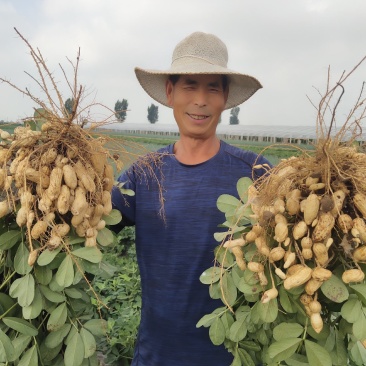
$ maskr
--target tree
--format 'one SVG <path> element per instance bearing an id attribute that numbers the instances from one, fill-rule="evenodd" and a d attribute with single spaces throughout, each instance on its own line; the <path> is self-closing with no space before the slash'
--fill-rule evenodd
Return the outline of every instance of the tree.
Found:
<path id="1" fill-rule="evenodd" d="M 74 99 L 72 98 L 68 98 L 65 102 L 64 106 L 67 113 L 70 115 L 72 114 L 73 107 L 74 103 Z"/>
<path id="2" fill-rule="evenodd" d="M 239 122 L 238 115 L 240 111 L 240 107 L 235 107 L 231 109 L 230 114 L 230 119 L 229 123 L 230 125 L 234 125 L 239 124 Z"/>
<path id="3" fill-rule="evenodd" d="M 114 107 L 116 119 L 120 121 L 120 122 L 124 122 L 126 118 L 127 111 L 128 105 L 128 101 L 125 99 L 121 100 L 123 101 L 117 100 L 117 102 L 115 104 L 115 109 Z"/>
<path id="4" fill-rule="evenodd" d="M 153 124 L 158 121 L 158 106 L 151 104 L 151 106 L 147 108 L 148 113 L 147 118 L 149 121 L 149 122 Z"/>

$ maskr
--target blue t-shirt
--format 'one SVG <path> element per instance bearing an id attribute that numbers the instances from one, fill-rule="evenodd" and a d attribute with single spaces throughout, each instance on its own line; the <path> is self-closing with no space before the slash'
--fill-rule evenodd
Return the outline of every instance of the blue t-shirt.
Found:
<path id="1" fill-rule="evenodd" d="M 214 249 L 218 244 L 213 235 L 225 220 L 224 214 L 218 210 L 216 205 L 217 199 L 221 194 L 230 194 L 237 197 L 236 183 L 240 177 L 252 177 L 254 164 L 268 163 L 263 157 L 257 160 L 257 155 L 249 151 L 245 151 L 221 141 L 220 151 L 206 162 L 195 165 L 186 165 L 181 163 L 174 157 L 172 144 L 160 150 L 160 160 L 152 165 L 154 176 L 144 168 L 133 166 L 119 177 L 118 181 L 127 182 L 124 187 L 134 190 L 135 197 L 123 196 L 117 188 L 113 190 L 112 198 L 114 206 L 122 212 L 125 222 L 136 226 L 136 248 L 141 277 L 142 295 L 142 313 L 136 348 L 132 366 L 229 366 L 234 358 L 223 346 L 214 346 L 209 337 L 207 328 L 196 328 L 196 324 L 202 316 L 223 305 L 222 301 L 210 299 L 208 286 L 200 283 L 199 278 L 202 272 L 214 265 Z M 163 212 L 161 206 L 163 196 Z"/>

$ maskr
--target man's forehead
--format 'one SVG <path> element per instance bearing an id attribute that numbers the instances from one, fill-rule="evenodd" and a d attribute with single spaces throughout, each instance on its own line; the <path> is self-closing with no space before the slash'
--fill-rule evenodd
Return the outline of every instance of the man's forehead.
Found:
<path id="1" fill-rule="evenodd" d="M 180 80 L 187 82 L 197 82 L 216 83 L 222 83 L 222 80 L 223 76 L 219 74 L 184 74 L 180 76 Z"/>

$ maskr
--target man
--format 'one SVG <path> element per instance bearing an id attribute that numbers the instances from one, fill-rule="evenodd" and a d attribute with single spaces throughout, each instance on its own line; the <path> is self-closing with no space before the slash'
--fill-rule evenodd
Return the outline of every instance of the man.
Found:
<path id="1" fill-rule="evenodd" d="M 218 244 L 212 235 L 219 230 L 217 226 L 226 220 L 216 206 L 217 198 L 222 194 L 237 195 L 236 184 L 239 178 L 246 176 L 253 178 L 253 165 L 268 162 L 253 153 L 233 147 L 217 138 L 216 129 L 222 111 L 233 107 L 245 101 L 262 86 L 255 78 L 227 69 L 228 54 L 225 44 L 214 35 L 196 32 L 181 41 L 174 50 L 171 68 L 166 71 L 135 69 L 138 80 L 147 93 L 158 102 L 172 108 L 180 133 L 180 138 L 176 143 L 160 150 L 158 154 L 139 161 L 118 179 L 125 183 L 124 187 L 132 189 L 136 195 L 124 197 L 118 189 L 113 190 L 113 205 L 122 212 L 125 224 L 136 225 L 136 246 L 142 286 L 142 314 L 133 366 L 229 366 L 234 358 L 223 347 L 214 346 L 209 338 L 207 328 L 196 328 L 196 323 L 204 315 L 223 305 L 220 301 L 211 299 L 207 287 L 200 283 L 199 278 L 202 272 L 214 264 L 214 249 Z"/>

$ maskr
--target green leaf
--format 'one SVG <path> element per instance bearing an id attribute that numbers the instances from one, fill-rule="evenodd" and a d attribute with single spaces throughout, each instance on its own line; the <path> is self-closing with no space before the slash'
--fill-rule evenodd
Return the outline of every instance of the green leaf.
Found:
<path id="1" fill-rule="evenodd" d="M 210 284 L 219 281 L 221 275 L 222 269 L 218 267 L 210 267 L 210 268 L 203 272 L 199 278 L 199 279 L 201 282 L 201 283 L 209 285 Z"/>
<path id="2" fill-rule="evenodd" d="M 229 332 L 229 339 L 233 341 L 234 342 L 238 342 L 242 340 L 246 337 L 247 333 L 246 317 L 242 317 L 241 319 L 235 321 L 231 326 Z"/>
<path id="3" fill-rule="evenodd" d="M 118 268 L 110 263 L 106 262 L 107 261 L 103 260 L 99 263 L 99 272 L 98 276 L 99 276 L 104 279 L 109 279 L 113 277 Z M 80 272 L 79 270 L 78 272 Z M 75 284 L 75 281 L 74 282 Z"/>
<path id="4" fill-rule="evenodd" d="M 73 235 L 71 236 L 70 237 L 68 242 L 70 244 L 68 245 L 84 244 L 85 242 L 85 237 L 81 237 L 77 235 Z"/>
<path id="5" fill-rule="evenodd" d="M 39 287 L 41 291 L 41 292 L 46 299 L 52 302 L 57 303 L 63 302 L 66 300 L 64 295 L 59 292 L 53 291 L 47 286 L 41 285 Z"/>
<path id="6" fill-rule="evenodd" d="M 52 363 L 52 366 L 65 366 L 64 360 L 64 356 L 63 358 L 62 354 L 58 354 L 56 358 L 54 359 L 54 363 Z M 92 366 L 90 365 L 80 365 L 83 366 Z M 93 366 L 97 366 L 99 365 L 95 365 Z"/>
<path id="7" fill-rule="evenodd" d="M 80 335 L 82 339 L 84 346 L 84 357 L 87 358 L 91 356 L 95 353 L 96 349 L 96 341 L 94 337 L 87 329 L 83 328 L 80 331 Z"/>
<path id="8" fill-rule="evenodd" d="M 254 284 L 250 284 L 248 283 L 246 278 L 244 277 L 242 277 L 239 281 L 237 286 L 239 291 L 245 294 L 250 295 L 257 294 L 261 292 L 262 292 L 262 286 L 258 283 Z"/>
<path id="9" fill-rule="evenodd" d="M 112 231 L 106 227 L 98 231 L 97 237 L 96 239 L 98 243 L 99 244 L 103 246 L 109 246 L 113 244 L 115 240 L 115 237 Z"/>
<path id="10" fill-rule="evenodd" d="M 209 329 L 209 336 L 211 340 L 214 345 L 221 345 L 224 341 L 226 337 L 225 336 L 225 329 L 223 324 L 221 318 L 217 317 L 211 325 Z"/>
<path id="11" fill-rule="evenodd" d="M 134 196 L 135 194 L 135 192 L 134 191 L 130 189 L 124 188 L 122 187 L 128 182 L 117 182 L 115 181 L 114 183 L 119 189 L 121 193 L 129 196 Z"/>
<path id="12" fill-rule="evenodd" d="M 309 364 L 306 356 L 304 355 L 298 354 L 294 354 L 289 358 L 285 360 L 285 361 L 288 366 L 309 366 Z"/>
<path id="13" fill-rule="evenodd" d="M 38 287 L 35 288 L 34 298 L 32 302 L 29 306 L 23 307 L 22 310 L 23 318 L 26 319 L 33 319 L 37 318 L 40 314 L 43 308 L 43 301 L 41 293 Z"/>
<path id="14" fill-rule="evenodd" d="M 83 341 L 81 335 L 77 332 L 76 332 L 69 342 L 66 347 L 64 358 L 65 366 L 79 366 L 82 364 L 84 357 L 84 348 Z"/>
<path id="15" fill-rule="evenodd" d="M 238 348 L 235 349 L 235 350 L 233 362 L 229 365 L 232 366 L 242 366 L 242 364 L 239 352 L 238 353 Z"/>
<path id="16" fill-rule="evenodd" d="M 37 260 L 37 264 L 40 266 L 45 266 L 51 263 L 60 251 L 61 249 L 60 247 L 54 250 L 45 249 L 39 256 Z"/>
<path id="17" fill-rule="evenodd" d="M 34 366 L 38 366 L 38 361 L 37 346 L 35 345 L 25 352 L 18 365 L 19 366 L 27 366 L 31 365 Z"/>
<path id="18" fill-rule="evenodd" d="M 332 364 L 335 365 L 347 365 L 348 361 L 348 356 L 346 346 L 343 338 L 338 330 L 335 330 L 335 350 L 333 349 L 332 351 L 328 350 L 330 353 L 332 360 Z"/>
<path id="19" fill-rule="evenodd" d="M 64 344 L 67 345 L 78 331 L 78 329 L 76 327 L 72 326 L 69 333 L 64 341 Z"/>
<path id="20" fill-rule="evenodd" d="M 56 292 L 60 292 L 64 290 L 64 287 L 60 286 L 56 280 L 56 276 L 53 276 L 52 280 L 51 281 L 48 286 L 52 291 Z"/>
<path id="21" fill-rule="evenodd" d="M 247 269 L 245 270 L 244 271 L 243 276 L 246 283 L 249 283 L 247 284 L 252 285 L 259 284 L 259 280 L 258 275 L 254 272 L 253 272 L 248 269 Z"/>
<path id="22" fill-rule="evenodd" d="M 297 323 L 291 323 L 283 322 L 275 327 L 273 330 L 273 338 L 277 341 L 279 341 L 286 338 L 296 338 L 300 336 L 304 330 L 303 326 Z"/>
<path id="23" fill-rule="evenodd" d="M 7 326 L 19 332 L 19 333 L 31 336 L 35 336 L 38 334 L 38 330 L 30 323 L 26 320 L 21 318 L 13 317 L 4 317 L 2 320 Z"/>
<path id="24" fill-rule="evenodd" d="M 92 320 L 88 320 L 83 326 L 88 330 L 94 335 L 98 337 L 105 335 L 108 328 L 107 322 L 105 320 L 101 319 L 90 319 Z"/>
<path id="25" fill-rule="evenodd" d="M 32 338 L 31 336 L 20 334 L 18 337 L 12 340 L 12 343 L 14 347 L 15 352 L 14 357 L 14 359 L 18 359 L 20 356 L 24 351 L 26 349 Z"/>
<path id="26" fill-rule="evenodd" d="M 365 306 L 366 304 L 366 284 L 357 284 L 355 285 L 350 285 L 350 289 L 351 287 Z"/>
<path id="27" fill-rule="evenodd" d="M 299 338 L 289 338 L 274 342 L 269 346 L 268 350 L 268 354 L 270 358 L 273 362 L 279 362 L 285 360 L 290 357 L 295 353 L 298 346 L 302 340 Z M 320 366 L 321 364 L 317 365 Z"/>
<path id="28" fill-rule="evenodd" d="M 214 313 L 210 313 L 212 314 L 208 314 L 204 315 L 198 322 L 197 321 L 196 328 L 202 327 L 201 326 L 205 327 L 209 327 L 215 320 L 218 316 L 218 314 Z"/>
<path id="29" fill-rule="evenodd" d="M 45 339 L 45 343 L 46 347 L 51 348 L 49 349 L 54 348 L 61 344 L 69 332 L 71 328 L 71 323 L 67 323 L 63 325 L 57 330 L 49 333 Z"/>
<path id="30" fill-rule="evenodd" d="M 17 243 L 21 241 L 21 231 L 19 230 L 11 230 L 1 235 L 0 236 L 0 249 L 3 250 L 7 250 L 11 248 Z"/>
<path id="31" fill-rule="evenodd" d="M 229 312 L 225 312 L 221 317 L 222 322 L 224 326 L 225 332 L 226 337 L 229 338 L 229 331 L 231 326 L 234 322 L 235 321 L 233 316 Z"/>
<path id="32" fill-rule="evenodd" d="M 62 287 L 68 287 L 72 285 L 74 278 L 74 272 L 73 261 L 70 255 L 66 255 L 59 268 L 56 273 L 55 277 L 58 284 Z"/>
<path id="33" fill-rule="evenodd" d="M 238 352 L 242 365 L 249 366 L 255 366 L 255 364 L 252 358 L 246 350 L 240 348 L 239 347 Z"/>
<path id="34" fill-rule="evenodd" d="M 351 358 L 356 364 L 357 365 L 365 365 L 366 363 L 366 350 L 364 346 L 358 340 L 352 347 L 350 351 Z"/>
<path id="35" fill-rule="evenodd" d="M 238 289 L 239 280 L 243 277 L 244 273 L 238 266 L 233 266 L 235 267 L 232 267 L 231 274 L 235 285 Z"/>
<path id="36" fill-rule="evenodd" d="M 341 303 L 347 300 L 349 296 L 349 293 L 346 285 L 342 282 L 343 281 L 333 274 L 332 274 L 331 278 L 324 282 L 321 287 L 321 290 L 326 297 L 334 302 L 339 303 Z"/>
<path id="37" fill-rule="evenodd" d="M 253 184 L 253 182 L 250 178 L 246 177 L 243 177 L 239 179 L 237 183 L 237 188 L 238 194 L 242 202 L 246 203 L 248 200 L 248 191 L 249 187 Z"/>
<path id="38" fill-rule="evenodd" d="M 341 309 L 341 314 L 342 316 L 347 322 L 352 323 L 356 322 L 362 315 L 362 305 L 361 301 L 355 298 L 350 298 L 349 300 L 344 303 Z"/>
<path id="39" fill-rule="evenodd" d="M 249 351 L 252 351 L 257 352 L 261 351 L 261 346 L 257 343 L 253 341 L 243 340 L 239 342 L 239 346 Z"/>
<path id="40" fill-rule="evenodd" d="M 209 289 L 209 294 L 212 299 L 220 299 L 221 297 L 221 289 L 220 284 L 219 282 L 215 282 L 217 283 L 210 284 Z"/>
<path id="41" fill-rule="evenodd" d="M 354 336 L 359 340 L 363 340 L 366 339 L 366 318 L 365 314 L 366 312 L 366 308 L 363 308 L 361 315 L 355 323 L 353 323 L 353 327 L 352 328 Z"/>
<path id="42" fill-rule="evenodd" d="M 47 325 L 47 330 L 51 332 L 59 329 L 65 324 L 67 316 L 67 308 L 66 303 L 62 303 L 52 311 L 48 320 Z"/>
<path id="43" fill-rule="evenodd" d="M 248 203 L 239 207 L 237 211 L 236 210 L 236 214 L 240 219 L 238 222 L 238 224 L 242 225 L 246 225 L 250 223 L 251 221 L 251 217 L 253 214 L 252 208 L 250 204 Z M 237 228 L 241 231 L 243 231 L 244 227 L 239 227 Z"/>
<path id="44" fill-rule="evenodd" d="M 120 211 L 116 209 L 112 209 L 110 213 L 107 215 L 103 215 L 102 219 L 106 222 L 107 225 L 115 225 L 121 222 L 122 218 L 121 212 Z"/>
<path id="45" fill-rule="evenodd" d="M 14 347 L 9 337 L 0 329 L 0 342 L 2 345 L 5 352 L 6 360 L 7 361 L 14 361 L 15 351 Z"/>
<path id="46" fill-rule="evenodd" d="M 341 319 L 339 323 L 339 330 L 344 336 L 348 333 L 352 334 L 353 332 L 352 327 L 353 325 L 345 320 L 346 319 L 342 318 Z"/>
<path id="47" fill-rule="evenodd" d="M 83 247 L 72 251 L 72 254 L 76 256 L 77 257 L 84 259 L 92 263 L 99 263 L 102 259 L 102 254 L 100 250 L 96 247 Z"/>
<path id="48" fill-rule="evenodd" d="M 37 265 L 34 267 L 34 271 L 35 277 L 38 283 L 44 285 L 48 285 L 52 279 L 53 276 L 52 271 L 52 270 L 45 266 L 41 266 Z"/>
<path id="49" fill-rule="evenodd" d="M 334 350 L 336 341 L 336 333 L 334 329 L 332 327 L 327 338 L 326 338 L 325 342 L 320 342 L 318 341 L 320 340 L 316 339 L 320 345 L 321 344 L 330 354 Z M 331 356 L 332 358 L 332 355 Z"/>
<path id="50" fill-rule="evenodd" d="M 81 292 L 75 288 L 65 288 L 65 294 L 69 297 L 75 299 L 79 299 L 83 296 Z"/>
<path id="51" fill-rule="evenodd" d="M 218 232 L 214 233 L 214 239 L 219 242 L 221 242 L 227 237 L 229 233 L 227 231 L 225 232 Z"/>
<path id="52" fill-rule="evenodd" d="M 289 296 L 287 291 L 285 290 L 283 286 L 280 286 L 279 289 L 279 297 L 280 303 L 284 311 L 288 313 L 295 313 L 297 312 L 296 307 L 293 302 Z"/>
<path id="53" fill-rule="evenodd" d="M 332 362 L 331 358 L 329 354 L 323 347 L 318 344 L 308 340 L 305 340 L 305 346 L 306 354 L 308 358 L 309 366 L 332 366 Z"/>
<path id="54" fill-rule="evenodd" d="M 251 308 L 248 306 L 246 305 L 242 306 L 244 305 L 238 307 L 238 308 L 235 312 L 235 316 L 237 320 L 239 320 L 243 318 L 245 318 L 249 316 L 251 312 Z"/>
<path id="55" fill-rule="evenodd" d="M 222 196 L 221 194 L 217 200 L 217 208 L 222 212 L 227 213 L 234 212 L 240 205 L 241 204 L 239 200 L 233 196 L 227 194 L 223 194 Z"/>
<path id="56" fill-rule="evenodd" d="M 222 300 L 225 304 L 230 306 L 234 305 L 235 302 L 237 297 L 237 290 L 233 280 L 231 274 L 227 272 L 225 272 L 220 281 L 221 287 L 222 293 L 221 291 L 222 296 Z"/>
<path id="57" fill-rule="evenodd" d="M 65 366 L 63 361 L 63 357 L 60 355 L 61 349 L 63 345 L 62 343 L 57 346 L 53 348 L 48 348 L 45 344 L 45 342 L 42 342 L 40 346 L 40 355 L 44 364 L 44 365 L 61 366 Z M 61 357 L 62 363 L 59 362 L 59 361 Z"/>
<path id="58" fill-rule="evenodd" d="M 277 298 L 273 298 L 275 299 L 272 299 L 267 303 L 258 302 L 258 312 L 261 320 L 267 323 L 271 323 L 276 320 L 278 313 L 278 309 Z"/>
<path id="59" fill-rule="evenodd" d="M 261 322 L 258 308 L 259 302 L 260 301 L 258 301 L 254 303 L 254 304 L 251 308 L 250 312 L 250 316 L 251 322 L 255 323 L 253 324 L 259 324 L 257 323 Z"/>
<path id="60" fill-rule="evenodd" d="M 88 366 L 99 366 L 99 361 L 97 355 L 97 353 L 95 353 L 90 357 L 88 358 L 89 364 Z"/>
<path id="61" fill-rule="evenodd" d="M 28 265 L 29 250 L 26 247 L 22 242 L 18 247 L 14 258 L 14 268 L 17 273 L 21 275 L 25 275 L 29 273 L 32 269 L 32 267 Z"/>
<path id="62" fill-rule="evenodd" d="M 323 326 L 322 330 L 318 333 L 310 326 L 307 329 L 307 333 L 313 338 L 320 343 L 322 342 L 323 344 L 329 337 L 331 332 L 330 331 L 330 325 L 326 322 Z"/>
<path id="63" fill-rule="evenodd" d="M 7 315 L 10 316 L 14 315 L 14 314 L 16 311 L 16 307 L 13 307 L 15 303 L 16 303 L 14 299 L 9 296 L 8 294 L 2 293 L 0 291 L 0 315 L 2 315 L 7 312 Z"/>
<path id="64" fill-rule="evenodd" d="M 25 306 L 29 306 L 32 302 L 34 298 L 35 286 L 35 282 L 32 274 L 28 274 L 24 276 L 15 280 L 12 284 L 9 291 L 9 295 L 14 298 L 17 298 L 19 305 L 23 307 Z"/>
<path id="65" fill-rule="evenodd" d="M 228 267 L 232 265 L 234 262 L 234 257 L 232 253 L 231 253 L 225 248 L 221 246 L 217 246 L 214 251 L 214 254 L 217 261 L 219 263 L 224 267 Z"/>

